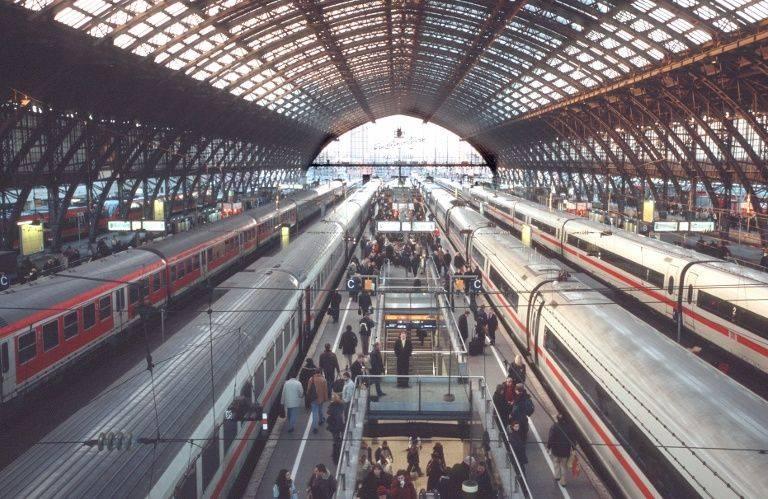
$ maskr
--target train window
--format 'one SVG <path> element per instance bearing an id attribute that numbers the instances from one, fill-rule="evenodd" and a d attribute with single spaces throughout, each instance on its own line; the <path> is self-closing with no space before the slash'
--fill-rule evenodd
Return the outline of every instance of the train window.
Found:
<path id="1" fill-rule="evenodd" d="M 263 390 L 265 382 L 264 377 L 264 368 L 265 364 L 263 361 L 257 368 L 254 373 L 254 377 L 253 386 L 254 393 L 257 398 Z"/>
<path id="2" fill-rule="evenodd" d="M 648 274 L 646 280 L 652 284 L 659 289 L 663 288 L 664 278 L 663 274 L 651 269 L 647 269 Z"/>
<path id="3" fill-rule="evenodd" d="M 554 235 L 556 234 L 556 229 L 553 227 L 541 221 L 535 219 L 531 219 L 530 224 L 536 227 L 540 230 L 549 234 Z"/>
<path id="4" fill-rule="evenodd" d="M 585 369 L 580 360 L 571 353 L 566 346 L 545 327 L 545 348 L 566 372 L 579 388 L 592 409 L 601 414 L 601 419 L 611 428 L 621 444 L 664 497 L 698 497 L 690 485 L 652 442 L 648 438 L 645 432 L 630 419 L 607 391 L 595 381 L 591 374 Z"/>
<path id="5" fill-rule="evenodd" d="M 674 277 L 672 276 L 669 277 L 668 286 L 668 292 L 669 294 L 673 294 L 674 290 Z"/>
<path id="6" fill-rule="evenodd" d="M 697 297 L 697 306 L 709 312 L 730 322 L 735 314 L 733 305 L 725 301 L 706 292 L 699 290 Z"/>
<path id="7" fill-rule="evenodd" d="M 483 256 L 477 248 L 473 245 L 471 251 L 472 256 L 475 260 L 480 268 L 484 268 L 485 260 L 484 256 Z"/>
<path id="8" fill-rule="evenodd" d="M 518 307 L 519 297 L 518 293 L 508 285 L 504 279 L 493 266 L 491 266 L 489 276 L 492 283 L 496 287 L 512 308 L 516 313 Z"/>
<path id="9" fill-rule="evenodd" d="M 264 379 L 269 379 L 274 371 L 275 367 L 275 346 L 273 345 L 270 349 L 266 356 L 265 360 L 266 368 L 266 378 Z"/>
<path id="10" fill-rule="evenodd" d="M 283 330 L 277 337 L 275 343 L 275 351 L 277 362 L 279 363 L 283 356 L 283 334 L 285 330 Z"/>
<path id="11" fill-rule="evenodd" d="M 206 252 L 207 254 L 207 260 L 209 263 L 212 259 L 213 261 L 213 248 L 208 248 Z"/>
<path id="12" fill-rule="evenodd" d="M 176 265 L 176 270 L 177 276 L 176 274 L 176 279 L 180 279 L 184 277 L 185 273 L 185 269 L 184 262 L 181 262 Z"/>
<path id="13" fill-rule="evenodd" d="M 140 289 L 138 285 L 139 284 L 133 284 L 129 285 L 129 303 L 131 304 L 135 304 L 139 302 L 140 294 Z"/>
<path id="14" fill-rule="evenodd" d="M 19 336 L 18 341 L 18 348 L 19 364 L 23 364 L 33 359 L 36 355 L 36 334 L 34 330 Z"/>
<path id="15" fill-rule="evenodd" d="M 175 490 L 174 497 L 180 499 L 197 498 L 197 485 L 196 460 L 189 468 L 189 469 L 185 475 L 183 481 Z"/>
<path id="16" fill-rule="evenodd" d="M 154 292 L 160 290 L 162 286 L 162 272 L 163 271 L 155 273 L 152 277 L 152 291 Z"/>
<path id="17" fill-rule="evenodd" d="M 193 270 L 193 263 L 191 257 L 184 262 L 185 266 L 186 273 L 188 274 L 192 272 Z"/>
<path id="18" fill-rule="evenodd" d="M 211 439 L 208 441 L 208 445 L 202 450 L 202 468 L 203 490 L 207 488 L 213 477 L 218 469 L 220 463 L 219 452 L 219 429 L 216 427 Z"/>
<path id="19" fill-rule="evenodd" d="M 737 307 L 736 322 L 739 325 L 753 333 L 764 338 L 768 338 L 768 318 L 759 315 L 741 307 Z"/>
<path id="20" fill-rule="evenodd" d="M 95 304 L 91 303 L 83 308 L 83 329 L 87 330 L 94 326 L 96 322 L 96 317 Z"/>
<path id="21" fill-rule="evenodd" d="M 111 317 L 112 313 L 111 306 L 111 296 L 106 296 L 99 299 L 99 320 L 101 321 L 106 320 Z"/>
<path id="22" fill-rule="evenodd" d="M 192 269 L 195 270 L 199 269 L 200 265 L 197 255 L 196 255 L 191 258 L 192 265 Z"/>
<path id="23" fill-rule="evenodd" d="M 177 278 L 176 266 L 175 265 L 171 265 L 173 266 L 170 266 L 170 279 L 171 281 L 175 281 Z"/>
<path id="24" fill-rule="evenodd" d="M 207 262 L 206 257 L 207 257 L 207 253 L 208 252 L 204 251 L 200 253 L 201 260 L 201 264 L 204 266 L 205 266 Z"/>
<path id="25" fill-rule="evenodd" d="M 693 295 L 693 285 L 689 283 L 687 297 L 687 301 L 689 304 L 692 303 Z"/>
<path id="26" fill-rule="evenodd" d="M 63 334 L 65 339 L 68 339 L 78 334 L 78 317 L 76 311 L 68 314 L 64 316 L 63 321 Z"/>
<path id="27" fill-rule="evenodd" d="M 55 320 L 44 325 L 42 329 L 43 345 L 43 350 L 48 351 L 58 346 L 59 342 L 59 327 L 58 320 Z"/>
<path id="28" fill-rule="evenodd" d="M 525 222 L 525 216 L 523 213 L 515 212 L 514 217 L 516 219 L 522 222 Z"/>
<path id="29" fill-rule="evenodd" d="M 9 371 L 10 367 L 9 353 L 8 342 L 3 342 L 0 348 L 0 366 L 2 369 L 2 373 L 6 373 Z"/>

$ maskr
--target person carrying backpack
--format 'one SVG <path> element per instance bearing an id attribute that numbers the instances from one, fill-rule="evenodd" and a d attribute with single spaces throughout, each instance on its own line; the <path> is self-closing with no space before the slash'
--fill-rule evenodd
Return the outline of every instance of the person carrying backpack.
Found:
<path id="1" fill-rule="evenodd" d="M 533 414 L 535 409 L 532 398 L 525 389 L 523 384 L 517 384 L 515 387 L 515 395 L 509 415 L 510 420 L 516 421 L 520 423 L 520 435 L 525 443 L 526 442 L 529 429 L 529 422 L 528 418 Z"/>

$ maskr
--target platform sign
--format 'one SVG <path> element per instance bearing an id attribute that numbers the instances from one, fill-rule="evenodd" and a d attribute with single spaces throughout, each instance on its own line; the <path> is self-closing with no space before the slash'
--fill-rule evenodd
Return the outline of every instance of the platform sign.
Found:
<path id="1" fill-rule="evenodd" d="M 156 199 L 153 204 L 153 219 L 157 221 L 161 221 L 165 220 L 165 205 L 164 200 Z"/>
<path id="2" fill-rule="evenodd" d="M 143 220 L 145 221 L 141 221 L 141 228 L 146 231 L 153 232 L 165 232 L 166 228 L 165 222 L 161 220 L 157 221 Z"/>
<path id="3" fill-rule="evenodd" d="M 411 223 L 411 230 L 414 232 L 423 232 L 428 233 L 434 231 L 436 226 L 434 221 L 416 221 Z"/>
<path id="4" fill-rule="evenodd" d="M 288 246 L 290 241 L 290 226 L 283 226 L 281 229 L 281 248 L 284 248 Z"/>
<path id="5" fill-rule="evenodd" d="M 116 221 L 108 221 L 108 231 L 131 231 L 131 221 Z"/>
<path id="6" fill-rule="evenodd" d="M 678 227 L 678 231 L 689 231 L 690 229 L 690 222 L 684 221 L 686 222 L 679 222 Z"/>
<path id="7" fill-rule="evenodd" d="M 525 247 L 531 247 L 531 226 L 527 224 L 522 224 L 521 229 L 521 241 Z"/>
<path id="8" fill-rule="evenodd" d="M 654 218 L 655 202 L 654 200 L 645 200 L 643 204 L 643 215 L 642 220 L 649 223 L 653 222 Z"/>
<path id="9" fill-rule="evenodd" d="M 24 224 L 19 226 L 20 236 L 20 247 L 22 256 L 27 256 L 42 252 L 44 249 L 44 227 L 42 223 L 38 224 Z"/>
<path id="10" fill-rule="evenodd" d="M 653 225 L 653 232 L 674 232 L 678 230 L 678 221 L 656 221 Z"/>
<path id="11" fill-rule="evenodd" d="M 401 228 L 400 227 L 400 221 L 377 221 L 377 232 L 400 232 Z"/>
<path id="12" fill-rule="evenodd" d="M 411 232 L 412 230 L 412 223 L 410 222 L 401 222 L 401 231 L 404 232 Z"/>
<path id="13" fill-rule="evenodd" d="M 714 231 L 715 227 L 714 221 L 690 221 L 690 232 L 709 232 Z"/>
<path id="14" fill-rule="evenodd" d="M 461 277 L 455 277 L 453 281 L 453 285 L 454 291 L 464 292 L 465 290 L 465 282 L 463 278 Z"/>

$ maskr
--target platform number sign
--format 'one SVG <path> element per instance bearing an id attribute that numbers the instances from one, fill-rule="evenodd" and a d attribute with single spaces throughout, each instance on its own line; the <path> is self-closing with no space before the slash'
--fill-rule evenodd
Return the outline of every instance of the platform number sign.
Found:
<path id="1" fill-rule="evenodd" d="M 0 291 L 4 290 L 9 288 L 10 284 L 10 280 L 6 274 L 4 273 L 0 273 Z"/>
<path id="2" fill-rule="evenodd" d="M 471 291 L 476 292 L 482 292 L 483 288 L 482 279 L 478 277 L 473 280 L 471 286 Z"/>

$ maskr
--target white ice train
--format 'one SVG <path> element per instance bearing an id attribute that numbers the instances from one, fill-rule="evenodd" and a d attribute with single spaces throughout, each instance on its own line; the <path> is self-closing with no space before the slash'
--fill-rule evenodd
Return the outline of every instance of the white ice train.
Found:
<path id="1" fill-rule="evenodd" d="M 228 496 L 245 459 L 262 431 L 262 422 L 232 417 L 234 400 L 270 410 L 291 367 L 308 345 L 304 327 L 327 301 L 328 293 L 344 270 L 351 241 L 364 227 L 378 182 L 372 180 L 275 256 L 264 258 L 230 278 L 220 288 L 225 294 L 212 304 L 210 317 L 205 311 L 153 352 L 154 384 L 143 362 L 90 402 L 0 472 L 0 495 L 5 498 L 102 497 L 106 498 L 141 497 L 217 498 Z M 122 450 L 103 451 L 77 442 L 92 441 L 105 432 L 107 446 L 121 444 Z M 128 451 L 125 447 L 127 433 L 134 443 Z"/>
<path id="2" fill-rule="evenodd" d="M 768 373 L 768 273 L 729 263 L 695 251 L 612 227 L 564 212 L 552 211 L 541 205 L 507 194 L 476 186 L 472 188 L 440 180 L 440 185 L 459 191 L 462 197 L 508 227 L 519 236 L 523 224 L 530 226 L 532 240 L 541 246 L 560 255 L 586 272 L 606 282 L 662 314 L 676 320 L 676 310 L 682 309 L 684 326 L 692 332 L 760 369 Z"/>
<path id="3" fill-rule="evenodd" d="M 763 497 L 768 489 L 768 455 L 759 451 L 768 448 L 768 403 L 683 348 L 576 278 L 559 281 L 560 264 L 532 251 L 501 228 L 481 228 L 488 223 L 477 211 L 456 204 L 453 195 L 431 183 L 424 185 L 425 199 L 450 242 L 463 252 L 468 250 L 468 260 L 481 269 L 488 295 L 522 347 L 529 349 L 535 367 L 580 431 L 594 455 L 626 497 L 698 497 Z"/>

